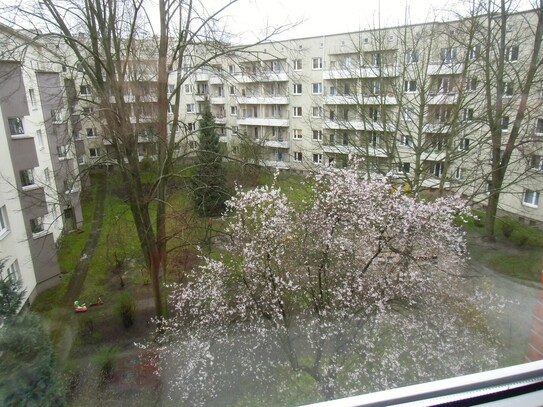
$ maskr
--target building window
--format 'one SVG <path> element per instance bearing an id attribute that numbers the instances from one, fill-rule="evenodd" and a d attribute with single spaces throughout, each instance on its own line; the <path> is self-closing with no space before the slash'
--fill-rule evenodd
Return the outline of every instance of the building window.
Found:
<path id="1" fill-rule="evenodd" d="M 441 48 L 440 56 L 443 63 L 450 63 L 455 61 L 456 59 L 456 53 L 457 49 L 453 47 L 450 47 L 446 48 Z"/>
<path id="2" fill-rule="evenodd" d="M 440 163 L 435 163 L 432 168 L 432 174 L 437 177 L 443 176 L 442 175 L 444 171 L 444 163 L 438 162 Z"/>
<path id="3" fill-rule="evenodd" d="M 89 151 L 89 156 L 95 158 L 99 157 L 100 155 L 100 149 L 98 148 L 90 148 Z"/>
<path id="4" fill-rule="evenodd" d="M 536 118 L 535 133 L 538 135 L 543 135 L 543 118 L 538 118 L 537 120 Z"/>
<path id="5" fill-rule="evenodd" d="M 44 176 L 46 185 L 50 185 L 51 179 L 50 175 L 50 171 L 49 168 L 45 168 L 44 172 Z"/>
<path id="6" fill-rule="evenodd" d="M 437 93 L 448 93 L 450 90 L 450 79 L 448 78 L 438 78 L 437 85 Z"/>
<path id="7" fill-rule="evenodd" d="M 35 93 L 34 89 L 29 89 L 29 96 L 31 107 L 34 108 L 36 107 L 36 102 Z"/>
<path id="8" fill-rule="evenodd" d="M 237 106 L 231 106 L 230 109 L 230 114 L 233 116 L 237 116 L 238 113 Z"/>
<path id="9" fill-rule="evenodd" d="M 52 122 L 57 123 L 61 123 L 62 121 L 62 113 L 60 109 L 52 109 L 51 112 L 51 116 Z"/>
<path id="10" fill-rule="evenodd" d="M 293 129 L 293 139 L 297 140 L 301 140 L 302 138 L 302 130 L 300 129 Z"/>
<path id="11" fill-rule="evenodd" d="M 35 235 L 41 233 L 45 231 L 43 223 L 43 218 L 41 215 L 40 217 L 34 218 L 30 220 L 30 224 L 31 230 L 34 236 Z"/>
<path id="12" fill-rule="evenodd" d="M 82 114 L 86 116 L 88 116 L 94 112 L 94 109 L 90 107 L 83 107 L 82 110 Z"/>
<path id="13" fill-rule="evenodd" d="M 473 120 L 474 114 L 474 109 L 472 108 L 466 108 L 462 109 L 462 121 L 469 121 Z"/>
<path id="14" fill-rule="evenodd" d="M 171 95 L 172 94 L 175 92 L 176 86 L 175 84 L 168 84 L 168 89 L 167 93 Z"/>
<path id="15" fill-rule="evenodd" d="M 230 95 L 236 95 L 236 87 L 234 86 L 230 86 L 229 91 Z"/>
<path id="16" fill-rule="evenodd" d="M 400 138 L 400 145 L 405 146 L 412 146 L 412 137 L 410 136 L 404 135 L 402 134 Z"/>
<path id="17" fill-rule="evenodd" d="M 509 117 L 507 116 L 503 116 L 501 122 L 501 127 L 502 131 L 508 131 L 509 121 Z"/>
<path id="18" fill-rule="evenodd" d="M 62 146 L 57 146 L 57 152 L 58 158 L 66 158 L 68 153 L 68 146 L 64 145 Z"/>
<path id="19" fill-rule="evenodd" d="M 462 138 L 459 145 L 459 150 L 464 151 L 470 150 L 469 149 L 470 143 L 470 139 L 468 138 Z"/>
<path id="20" fill-rule="evenodd" d="M 315 118 L 320 118 L 322 115 L 322 107 L 318 106 L 313 106 L 312 109 L 312 117 Z"/>
<path id="21" fill-rule="evenodd" d="M 86 128 L 86 135 L 88 138 L 92 138 L 97 137 L 97 132 L 95 128 Z"/>
<path id="22" fill-rule="evenodd" d="M 468 78 L 467 82 L 466 83 L 466 90 L 469 91 L 475 91 L 477 88 L 478 82 L 477 78 Z"/>
<path id="23" fill-rule="evenodd" d="M 88 85 L 81 85 L 80 88 L 80 94 L 83 95 L 91 95 L 92 93 L 92 88 Z"/>
<path id="24" fill-rule="evenodd" d="M 312 93 L 315 94 L 322 94 L 322 83 L 318 82 L 320 83 L 313 83 L 312 86 Z"/>
<path id="25" fill-rule="evenodd" d="M 513 82 L 504 82 L 503 85 L 503 96 L 506 97 L 511 97 L 513 94 Z"/>
<path id="26" fill-rule="evenodd" d="M 372 53 L 371 56 L 371 65 L 374 66 L 381 66 L 383 61 L 382 54 L 380 53 Z"/>
<path id="27" fill-rule="evenodd" d="M 275 60 L 271 62 L 271 68 L 273 72 L 277 73 L 281 72 L 281 65 L 279 60 Z"/>
<path id="28" fill-rule="evenodd" d="M 318 164 L 322 164 L 322 154 L 320 153 L 314 153 L 313 156 L 313 163 Z"/>
<path id="29" fill-rule="evenodd" d="M 377 79 L 371 81 L 371 90 L 373 95 L 379 95 L 380 93 L 380 81 Z"/>
<path id="30" fill-rule="evenodd" d="M 302 162 L 303 159 L 302 152 L 294 152 L 294 161 L 297 162 Z"/>
<path id="31" fill-rule="evenodd" d="M 312 135 L 313 133 L 312 139 L 315 141 L 321 141 L 322 139 L 322 131 L 320 130 L 313 130 Z"/>
<path id="32" fill-rule="evenodd" d="M 509 46 L 508 48 L 507 46 L 505 57 L 506 61 L 511 62 L 513 62 L 518 61 L 519 53 L 519 46 Z"/>
<path id="33" fill-rule="evenodd" d="M 18 262 L 16 259 L 10 266 L 5 269 L 6 273 L 6 277 L 2 279 L 4 279 L 4 281 L 9 281 L 13 282 L 18 281 L 21 279 L 20 269 L 19 268 Z"/>
<path id="34" fill-rule="evenodd" d="M 379 134 L 377 133 L 371 133 L 369 138 L 370 146 L 374 148 L 375 148 L 379 146 L 380 142 Z"/>
<path id="35" fill-rule="evenodd" d="M 335 86 L 331 86 L 329 90 L 329 94 L 333 96 L 337 94 L 337 91 Z M 543 90 L 542 93 L 543 95 Z"/>
<path id="36" fill-rule="evenodd" d="M 537 155 L 532 155 L 531 157 L 530 168 L 538 170 L 543 170 L 543 156 Z"/>
<path id="37" fill-rule="evenodd" d="M 457 167 L 455 171 L 454 177 L 458 180 L 462 180 L 464 178 L 463 176 L 463 172 L 464 172 L 463 168 L 459 167 Z"/>
<path id="38" fill-rule="evenodd" d="M 403 162 L 405 163 L 400 163 L 399 170 L 400 168 L 400 172 L 402 172 L 406 174 L 410 173 L 410 163 L 408 162 Z"/>
<path id="39" fill-rule="evenodd" d="M 323 67 L 323 65 L 322 58 L 320 57 L 316 58 L 313 58 L 312 63 L 312 68 L 315 70 L 324 68 Z"/>
<path id="40" fill-rule="evenodd" d="M 184 93 L 187 94 L 192 94 L 193 92 L 193 85 L 191 84 L 185 84 L 184 87 Z"/>
<path id="41" fill-rule="evenodd" d="M 234 74 L 235 72 L 235 65 L 229 65 L 228 68 L 230 74 Z"/>
<path id="42" fill-rule="evenodd" d="M 419 54 L 418 50 L 415 50 L 414 49 L 406 51 L 405 56 L 405 63 L 408 64 L 415 63 L 419 61 Z"/>
<path id="43" fill-rule="evenodd" d="M 8 118 L 8 122 L 11 136 L 12 135 L 23 135 L 24 133 L 23 120 L 20 116 L 16 118 Z"/>
<path id="44" fill-rule="evenodd" d="M 191 104 L 186 104 L 186 112 L 189 113 L 193 113 L 195 109 L 194 110 L 195 106 L 193 103 L 189 103 Z"/>
<path id="45" fill-rule="evenodd" d="M 480 55 L 481 46 L 482 45 L 478 44 L 474 46 L 472 46 L 469 50 L 469 54 L 468 56 L 470 60 L 474 60 L 478 58 Z"/>
<path id="46" fill-rule="evenodd" d="M 302 94 L 302 84 L 293 84 L 293 93 L 294 95 L 298 95 Z"/>
<path id="47" fill-rule="evenodd" d="M 298 71 L 302 69 L 302 60 L 300 59 L 295 59 L 297 60 L 293 60 L 293 69 L 294 71 Z"/>
<path id="48" fill-rule="evenodd" d="M 296 106 L 294 107 L 293 108 L 293 117 L 302 117 L 302 107 Z"/>
<path id="49" fill-rule="evenodd" d="M 20 173 L 21 185 L 24 187 L 33 186 L 35 181 L 34 182 L 34 177 L 33 168 L 29 169 L 21 170 Z"/>
<path id="50" fill-rule="evenodd" d="M 405 80 L 404 83 L 404 92 L 409 93 L 416 92 L 417 88 L 417 84 L 416 80 Z"/>
<path id="51" fill-rule="evenodd" d="M 370 107 L 370 117 L 373 122 L 377 122 L 380 121 L 380 109 L 376 107 L 372 107 L 371 109 Z"/>
<path id="52" fill-rule="evenodd" d="M 527 206 L 536 207 L 538 207 L 539 197 L 539 192 L 533 190 L 527 189 L 526 189 L 523 194 L 523 204 Z"/>
<path id="53" fill-rule="evenodd" d="M 167 109 L 167 113 L 173 113 L 174 111 L 174 105 L 172 103 L 168 103 Z"/>
<path id="54" fill-rule="evenodd" d="M 4 205 L 4 206 L 0 207 L 0 239 L 2 239 L 9 231 L 9 226 L 6 206 Z"/>
<path id="55" fill-rule="evenodd" d="M 348 146 L 349 144 L 349 140 L 348 133 L 343 133 L 342 138 L 342 143 L 344 146 Z"/>

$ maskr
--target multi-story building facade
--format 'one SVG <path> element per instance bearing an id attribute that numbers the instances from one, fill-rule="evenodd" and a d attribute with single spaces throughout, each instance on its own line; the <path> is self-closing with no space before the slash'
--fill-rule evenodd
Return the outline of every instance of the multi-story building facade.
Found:
<path id="1" fill-rule="evenodd" d="M 3 54 L 0 63 L 0 141 L 2 156 L 0 163 L 0 258 L 4 263 L 1 278 L 20 279 L 25 292 L 25 300 L 32 301 L 36 294 L 58 283 L 61 274 L 56 256 L 56 249 L 63 233 L 81 226 L 82 216 L 79 200 L 80 191 L 77 166 L 74 159 L 74 150 L 70 135 L 67 104 L 62 69 L 58 56 L 38 44 L 33 43 L 31 36 L 2 26 L 0 32 L 3 43 L 16 46 L 4 48 L 13 52 Z"/>
<path id="2" fill-rule="evenodd" d="M 532 81 L 526 106 L 522 105 L 522 90 L 533 50 L 536 16 L 533 11 L 508 15 L 506 27 L 502 29 L 500 20 L 484 17 L 450 22 L 413 25 L 260 44 L 241 58 L 231 57 L 199 71 L 182 85 L 181 115 L 192 129 L 197 125 L 198 114 L 209 103 L 228 154 L 257 161 L 263 165 L 286 170 L 307 171 L 314 165 L 345 166 L 354 159 L 361 160 L 361 169 L 370 177 L 388 177 L 405 188 L 415 191 L 430 190 L 461 192 L 477 204 L 484 205 L 488 197 L 492 165 L 492 127 L 501 127 L 503 151 L 509 141 L 509 133 L 519 110 L 523 110 L 522 122 L 500 196 L 500 210 L 536 225 L 543 225 L 543 207 L 539 203 L 539 195 L 543 186 L 541 141 L 543 136 L 542 75 L 539 69 Z M 490 116 L 498 99 L 502 110 Z M 505 36 L 502 44 L 494 40 L 502 31 Z"/>

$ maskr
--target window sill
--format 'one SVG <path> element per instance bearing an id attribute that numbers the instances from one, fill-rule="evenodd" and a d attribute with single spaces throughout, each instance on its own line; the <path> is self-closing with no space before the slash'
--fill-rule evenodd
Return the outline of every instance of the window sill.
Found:
<path id="1" fill-rule="evenodd" d="M 22 190 L 25 191 L 30 191 L 35 190 L 40 188 L 41 187 L 35 184 L 30 184 L 32 185 L 27 185 L 22 187 Z"/>
<path id="2" fill-rule="evenodd" d="M 1 231 L 0 232 L 0 241 L 2 240 L 10 234 L 10 230 L 9 229 L 5 229 Z"/>
<path id="3" fill-rule="evenodd" d="M 525 202 L 522 202 L 522 205 L 529 208 L 537 209 L 538 207 L 538 205 L 533 204 Z"/>
<path id="4" fill-rule="evenodd" d="M 49 232 L 44 230 L 44 231 L 39 232 L 35 233 L 32 233 L 32 238 L 34 239 L 38 239 L 43 237 L 49 234 Z"/>
<path id="5" fill-rule="evenodd" d="M 11 135 L 11 139 L 17 140 L 20 139 L 31 139 L 34 137 L 24 134 L 18 134 L 14 135 Z"/>

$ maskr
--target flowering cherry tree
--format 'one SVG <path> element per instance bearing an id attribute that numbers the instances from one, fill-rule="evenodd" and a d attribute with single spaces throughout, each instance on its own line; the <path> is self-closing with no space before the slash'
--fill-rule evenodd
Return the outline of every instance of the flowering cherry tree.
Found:
<path id="1" fill-rule="evenodd" d="M 200 397 L 218 392 L 226 376 L 247 377 L 284 392 L 297 378 L 312 383 L 312 392 L 318 391 L 325 399 L 469 372 L 491 366 L 496 355 L 489 343 L 475 303 L 465 297 L 458 301 L 456 286 L 466 283 L 462 277 L 466 250 L 463 231 L 453 223 L 453 217 L 467 215 L 467 208 L 458 197 L 439 198 L 434 201 L 419 200 L 396 191 L 385 181 L 366 181 L 354 170 L 323 168 L 307 179 L 310 191 L 302 202 L 291 203 L 277 185 L 239 192 L 229 203 L 223 255 L 204 258 L 204 264 L 189 278 L 190 283 L 172 289 L 173 316 L 162 324 L 161 347 L 161 371 L 178 393 L 175 397 L 192 397 L 190 404 L 204 403 Z"/>

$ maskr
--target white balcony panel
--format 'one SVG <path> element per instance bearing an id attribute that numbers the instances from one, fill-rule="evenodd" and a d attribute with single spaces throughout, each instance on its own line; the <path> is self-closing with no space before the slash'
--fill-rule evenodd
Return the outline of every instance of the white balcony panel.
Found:
<path id="1" fill-rule="evenodd" d="M 228 143 L 229 140 L 227 136 L 219 136 L 219 142 L 224 143 Z"/>
<path id="2" fill-rule="evenodd" d="M 288 76 L 286 72 L 281 72 L 277 73 L 273 72 L 267 72 L 263 73 L 259 73 L 250 75 L 250 74 L 235 74 L 236 80 L 240 83 L 263 82 L 276 82 L 287 81 L 289 80 Z"/>
<path id="3" fill-rule="evenodd" d="M 223 115 L 223 117 L 218 116 L 216 117 L 215 118 L 215 124 L 222 124 L 222 125 L 226 124 L 227 119 Z"/>
<path id="4" fill-rule="evenodd" d="M 196 81 L 206 82 L 209 81 L 210 77 L 210 74 L 207 72 L 203 73 L 201 72 L 197 72 L 195 76 Z"/>
<path id="5" fill-rule="evenodd" d="M 440 93 L 436 94 L 431 94 L 428 100 L 428 104 L 433 105 L 442 105 L 455 104 L 457 101 L 457 95 L 454 93 Z"/>
<path id="6" fill-rule="evenodd" d="M 397 66 L 382 66 L 380 67 L 367 67 L 347 69 L 341 69 L 327 70 L 323 71 L 323 78 L 326 80 L 360 78 L 394 77 L 399 75 L 399 70 Z"/>
<path id="7" fill-rule="evenodd" d="M 220 77 L 215 75 L 211 75 L 209 79 L 209 83 L 212 85 L 218 85 L 223 83 L 223 79 Z"/>
<path id="8" fill-rule="evenodd" d="M 431 133 L 447 133 L 449 132 L 451 127 L 449 124 L 443 123 L 429 123 L 424 126 L 424 132 Z"/>
<path id="9" fill-rule="evenodd" d="M 322 148 L 325 153 L 339 154 L 343 154 L 347 155 L 351 154 L 360 155 L 364 155 L 376 157 L 387 157 L 385 151 L 381 149 L 372 147 L 367 149 L 364 147 L 351 146 L 337 145 L 324 145 Z"/>
<path id="10" fill-rule="evenodd" d="M 238 104 L 289 104 L 289 99 L 285 96 L 248 96 L 246 97 L 242 96 L 237 98 Z"/>
<path id="11" fill-rule="evenodd" d="M 288 141 L 268 140 L 264 140 L 264 146 L 269 147 L 286 149 L 290 148 L 290 142 Z"/>
<path id="12" fill-rule="evenodd" d="M 425 153 L 421 154 L 421 159 L 424 161 L 442 161 L 444 160 L 446 156 L 445 152 L 427 152 L 429 153 Z"/>
<path id="13" fill-rule="evenodd" d="M 260 162 L 261 165 L 268 167 L 276 168 L 281 169 L 287 169 L 291 166 L 289 166 L 289 162 L 282 161 L 262 160 Z"/>
<path id="14" fill-rule="evenodd" d="M 212 104 L 225 104 L 226 102 L 226 98 L 223 96 L 214 96 L 210 98 L 211 105 Z"/>
<path id="15" fill-rule="evenodd" d="M 360 121 L 354 121 L 356 120 L 338 122 L 338 121 L 325 120 L 324 124 L 326 128 L 330 129 L 341 130 L 353 130 L 386 131 L 393 131 L 393 126 L 390 125 L 386 126 L 380 122 L 376 122 L 366 121 L 368 122 Z"/>
<path id="16" fill-rule="evenodd" d="M 241 125 L 264 126 L 287 127 L 289 126 L 289 120 L 280 118 L 260 118 L 249 117 L 245 118 L 238 118 L 238 124 Z"/>
<path id="17" fill-rule="evenodd" d="M 343 95 L 324 96 L 324 104 L 327 105 L 388 105 L 393 105 L 397 104 L 397 99 L 393 96 L 375 95 L 367 95 L 362 94 L 358 95 Z"/>
<path id="18" fill-rule="evenodd" d="M 448 64 L 442 63 L 440 64 L 429 64 L 426 72 L 430 75 L 447 75 L 460 74 L 463 69 L 463 63 Z"/>

